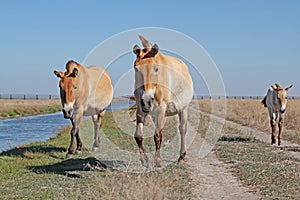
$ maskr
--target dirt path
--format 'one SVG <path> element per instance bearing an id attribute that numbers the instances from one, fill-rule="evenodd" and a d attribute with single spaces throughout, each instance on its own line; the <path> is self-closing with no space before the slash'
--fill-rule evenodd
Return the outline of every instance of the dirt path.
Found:
<path id="1" fill-rule="evenodd" d="M 250 128 L 231 121 L 227 121 L 226 119 L 225 124 L 225 125 L 234 129 L 238 130 L 241 135 L 254 137 L 256 139 L 268 144 L 270 144 L 271 138 L 271 137 L 270 133 L 267 133 Z M 300 146 L 297 144 L 295 144 L 285 140 L 283 140 L 281 145 L 280 146 L 274 145 L 274 148 L 277 148 L 286 152 L 292 156 L 296 158 L 300 159 Z M 222 118 L 214 116 L 212 116 L 206 113 L 201 112 L 201 114 L 208 115 L 206 116 L 211 116 L 213 119 L 218 121 L 223 120 Z"/>
<path id="2" fill-rule="evenodd" d="M 193 182 L 194 192 L 196 199 L 207 200 L 217 200 L 222 199 L 235 200 L 248 199 L 246 200 L 261 199 L 257 194 L 251 193 L 249 188 L 242 186 L 241 182 L 228 171 L 228 167 L 223 162 L 219 161 L 213 151 L 208 154 L 205 158 L 201 158 L 199 151 L 199 147 L 201 147 L 203 143 L 203 139 L 197 136 L 188 150 L 188 157 L 187 162 L 193 172 Z"/>
<path id="3" fill-rule="evenodd" d="M 218 160 L 213 150 L 205 157 L 201 159 L 200 151 L 200 147 L 203 146 L 203 139 L 198 134 L 194 139 L 191 145 L 188 150 L 188 158 L 187 162 L 193 172 L 193 180 L 194 192 L 197 199 L 206 199 L 210 200 L 219 199 L 237 200 L 244 199 L 250 200 L 251 199 L 261 199 L 260 195 L 252 191 L 251 193 L 251 188 L 243 186 L 239 179 L 233 176 L 228 170 L 230 166 Z M 225 121 L 225 125 L 240 131 L 238 132 L 244 135 L 251 136 L 257 139 L 266 143 L 270 143 L 270 135 L 266 133 L 255 130 L 230 121 Z M 279 148 L 282 150 L 296 149 L 300 149 L 299 145 L 293 144 L 287 141 L 283 141 L 283 145 Z M 295 157 L 300 159 L 300 151 L 286 151 L 291 155 Z M 214 116 L 212 116 L 206 113 L 200 113 L 211 117 L 211 119 L 219 122 L 224 119 Z M 189 128 L 193 129 L 196 127 L 191 127 Z"/>

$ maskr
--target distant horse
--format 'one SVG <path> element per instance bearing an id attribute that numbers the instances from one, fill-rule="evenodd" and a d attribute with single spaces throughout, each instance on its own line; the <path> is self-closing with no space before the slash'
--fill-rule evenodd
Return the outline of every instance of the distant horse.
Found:
<path id="1" fill-rule="evenodd" d="M 53 71 L 55 75 L 60 78 L 59 84 L 61 101 L 63 108 L 62 110 L 64 117 L 70 119 L 73 127 L 71 131 L 71 138 L 70 145 L 68 149 L 67 158 L 72 158 L 73 154 L 74 138 L 76 137 L 77 146 L 76 153 L 82 153 L 82 142 L 79 135 L 79 124 L 81 121 L 83 116 L 91 116 L 94 124 L 94 142 L 92 150 L 95 150 L 100 144 L 100 140 L 99 131 L 102 125 L 102 119 L 105 113 L 105 109 L 108 107 L 112 100 L 113 92 L 113 88 L 111 79 L 108 73 L 102 68 L 95 66 L 85 67 L 72 60 L 66 63 L 66 72 Z"/>
<path id="2" fill-rule="evenodd" d="M 159 167 L 161 162 L 160 151 L 163 134 L 162 131 L 166 116 L 179 115 L 179 129 L 181 136 L 181 142 L 180 157 L 178 158 L 178 162 L 185 159 L 186 152 L 185 143 L 185 137 L 187 130 L 188 107 L 193 97 L 193 83 L 187 65 L 177 58 L 171 56 L 165 55 L 160 52 L 157 44 L 153 45 L 143 37 L 139 36 L 144 49 L 140 49 L 138 45 L 134 46 L 133 51 L 136 56 L 136 59 L 134 63 L 135 75 L 135 89 L 134 93 L 137 106 L 136 118 L 137 122 L 136 126 L 135 139 L 138 146 L 141 157 L 141 161 L 144 166 L 148 166 L 148 159 L 143 144 L 143 129 L 145 118 L 149 113 L 156 127 L 154 136 L 154 140 L 156 145 L 155 164 Z"/>
<path id="3" fill-rule="evenodd" d="M 288 88 L 283 88 L 278 84 L 276 82 L 275 86 L 271 86 L 268 91 L 267 94 L 262 101 L 263 105 L 268 108 L 270 120 L 270 123 L 272 131 L 271 140 L 271 144 L 276 144 L 276 126 L 278 122 L 279 131 L 278 134 L 278 145 L 280 145 L 281 144 L 283 121 L 284 114 L 286 109 L 287 101 L 287 93 L 290 89 L 292 86 L 291 84 Z"/>

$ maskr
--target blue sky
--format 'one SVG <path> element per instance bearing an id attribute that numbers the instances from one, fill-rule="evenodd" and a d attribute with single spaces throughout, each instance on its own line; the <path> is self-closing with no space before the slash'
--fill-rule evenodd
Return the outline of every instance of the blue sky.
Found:
<path id="1" fill-rule="evenodd" d="M 99 44 L 112 36 L 121 32 L 137 28 L 150 27 L 158 27 L 170 29 L 180 32 L 190 37 L 202 45 L 216 64 L 222 76 L 227 95 L 263 95 L 271 84 L 278 82 L 285 86 L 295 84 L 289 95 L 300 95 L 300 1 L 261 0 L 246 0 L 178 1 L 134 1 L 33 1 L 29 0 L 23 1 L 1 1 L 0 12 L 0 54 L 1 62 L 0 85 L 0 94 L 12 93 L 17 94 L 58 94 L 58 80 L 53 74 L 53 69 L 64 70 L 65 63 L 71 58 L 82 63 L 87 55 Z M 124 71 L 131 69 L 132 65 L 122 65 Z M 202 94 L 201 86 L 197 94 Z M 133 63 L 133 60 L 129 60 L 128 63 Z M 199 83 L 194 79 L 194 84 Z M 133 45 L 127 48 L 131 50 Z M 135 43 L 139 43 L 138 38 Z M 113 71 L 109 73 L 119 73 Z M 113 80 L 115 84 L 118 80 Z"/>

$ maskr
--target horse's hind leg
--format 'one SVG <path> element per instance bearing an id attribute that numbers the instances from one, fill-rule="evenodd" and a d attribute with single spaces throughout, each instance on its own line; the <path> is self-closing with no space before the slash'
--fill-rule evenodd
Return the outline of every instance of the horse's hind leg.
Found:
<path id="1" fill-rule="evenodd" d="M 92 151 L 96 151 L 97 149 L 100 145 L 100 137 L 99 133 L 102 126 L 102 120 L 105 113 L 105 111 L 102 111 L 101 113 L 93 115 L 92 117 L 94 125 L 94 141 L 92 149 Z"/>
<path id="2" fill-rule="evenodd" d="M 185 142 L 185 138 L 187 130 L 187 124 L 188 112 L 187 108 L 185 109 L 181 112 L 179 114 L 179 124 L 180 122 L 179 129 L 181 137 L 181 141 L 180 156 L 178 159 L 178 162 L 185 160 L 186 153 Z"/>

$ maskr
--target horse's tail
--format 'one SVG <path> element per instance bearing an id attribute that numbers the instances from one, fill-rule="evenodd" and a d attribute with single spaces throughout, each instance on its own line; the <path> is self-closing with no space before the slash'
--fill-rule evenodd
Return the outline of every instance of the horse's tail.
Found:
<path id="1" fill-rule="evenodd" d="M 263 100 L 260 102 L 265 106 L 263 107 L 267 107 L 266 101 L 266 97 L 268 96 L 265 96 Z"/>

